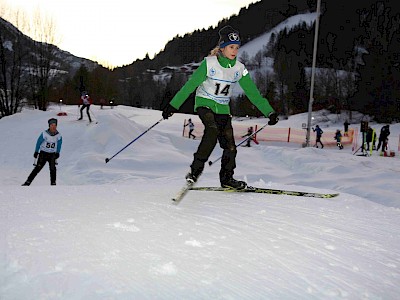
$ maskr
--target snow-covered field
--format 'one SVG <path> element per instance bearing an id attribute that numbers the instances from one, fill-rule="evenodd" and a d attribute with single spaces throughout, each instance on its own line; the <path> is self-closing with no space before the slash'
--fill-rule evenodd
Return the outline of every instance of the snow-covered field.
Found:
<path id="1" fill-rule="evenodd" d="M 0 165 L 0 299 L 340 299 L 398 299 L 400 294 L 400 200 L 398 195 L 400 164 L 399 158 L 380 157 L 376 152 L 370 157 L 353 155 L 350 147 L 340 150 L 333 148 L 302 148 L 292 145 L 261 144 L 250 148 L 239 147 L 235 177 L 256 186 L 320 192 L 339 192 L 340 196 L 330 199 L 322 199 L 260 194 L 241 194 L 191 191 L 177 207 L 170 200 L 184 183 L 184 179 L 199 141 L 182 138 L 182 124 L 187 115 L 177 114 L 156 126 L 106 165 L 105 158 L 110 157 L 161 118 L 161 112 L 121 106 L 101 111 L 97 105 L 91 108 L 98 123 L 89 125 L 84 121 L 76 122 L 77 106 L 63 107 L 69 116 L 59 117 L 59 130 L 63 136 L 63 146 L 58 166 L 57 186 L 50 186 L 48 166 L 44 168 L 29 188 L 21 186 L 32 169 L 34 147 L 40 132 L 47 128 L 47 120 L 61 110 L 56 106 L 46 112 L 26 110 L 19 114 L 0 119 L 1 140 Z M 198 185 L 217 186 L 219 169 L 217 164 L 206 168 Z M 305 114 L 277 123 L 281 127 L 298 126 L 307 121 Z M 395 149 L 400 131 L 400 124 L 392 124 L 391 147 Z M 265 125 L 266 119 L 253 119 L 244 123 Z M 217 147 L 210 159 L 218 158 L 222 151 Z M 320 123 L 321 127 L 337 125 Z M 371 124 L 379 130 L 382 124 Z"/>

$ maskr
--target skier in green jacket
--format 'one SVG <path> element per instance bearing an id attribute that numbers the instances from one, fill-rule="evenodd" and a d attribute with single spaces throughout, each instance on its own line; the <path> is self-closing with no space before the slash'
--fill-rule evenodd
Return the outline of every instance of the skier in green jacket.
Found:
<path id="1" fill-rule="evenodd" d="M 236 165 L 236 156 L 237 152 L 234 137 L 229 104 L 234 84 L 238 82 L 251 102 L 269 119 L 268 125 L 275 125 L 279 120 L 277 114 L 266 99 L 262 97 L 244 65 L 237 60 L 237 54 L 241 43 L 238 31 L 229 26 L 225 26 L 219 32 L 219 41 L 217 47 L 211 51 L 210 56 L 206 57 L 195 72 L 164 109 L 162 115 L 166 120 L 175 113 L 187 99 L 192 92 L 196 89 L 195 109 L 205 127 L 203 136 L 193 160 L 190 171 L 186 176 L 186 180 L 191 183 L 196 182 L 203 170 L 204 166 L 218 141 L 223 151 L 221 162 L 220 179 L 221 186 L 242 189 L 247 187 L 247 182 L 235 180 L 233 176 Z"/>

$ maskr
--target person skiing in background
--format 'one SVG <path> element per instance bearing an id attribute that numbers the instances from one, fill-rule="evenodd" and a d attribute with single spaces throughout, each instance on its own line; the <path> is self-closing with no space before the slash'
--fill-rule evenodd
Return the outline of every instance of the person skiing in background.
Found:
<path id="1" fill-rule="evenodd" d="M 321 144 L 321 148 L 324 148 L 324 146 L 321 141 L 321 136 L 322 138 L 323 130 L 318 126 L 320 125 L 316 125 L 316 129 L 312 128 L 313 132 L 316 132 L 316 140 L 315 147 L 318 148 L 318 145 L 316 144 L 320 143 Z"/>
<path id="2" fill-rule="evenodd" d="M 254 137 L 250 137 L 252 135 L 254 131 L 252 126 L 248 128 L 248 131 L 246 135 L 242 136 L 242 138 L 246 137 L 247 135 L 249 138 L 248 137 L 247 141 L 245 146 L 247 147 L 251 147 L 251 140 L 255 141 L 254 140 Z"/>
<path id="3" fill-rule="evenodd" d="M 197 136 L 193 135 L 193 133 L 195 126 L 190 117 L 188 120 L 188 123 L 183 126 L 186 126 L 184 127 L 189 126 L 189 131 L 188 138 L 194 137 L 192 138 L 195 139 L 196 137 Z"/>
<path id="4" fill-rule="evenodd" d="M 199 67 L 163 110 L 162 115 L 165 120 L 175 113 L 187 99 L 192 92 L 196 89 L 195 104 L 195 109 L 205 127 L 203 136 L 190 167 L 190 171 L 186 176 L 187 182 L 192 184 L 196 182 L 203 171 L 205 163 L 211 154 L 218 141 L 223 151 L 219 175 L 221 186 L 241 189 L 246 188 L 247 183 L 233 178 L 236 161 L 237 151 L 234 138 L 229 104 L 234 84 L 238 82 L 249 99 L 269 120 L 268 125 L 275 125 L 279 120 L 278 115 L 271 106 L 267 99 L 263 98 L 251 78 L 245 66 L 236 59 L 241 42 L 238 31 L 227 25 L 219 30 L 219 43 L 202 62 Z"/>
<path id="5" fill-rule="evenodd" d="M 338 146 L 340 150 L 343 149 L 343 145 L 341 143 L 342 135 L 340 130 L 338 129 L 335 134 L 334 138 L 337 142 L 337 146 Z"/>
<path id="6" fill-rule="evenodd" d="M 29 186 L 32 182 L 36 176 L 41 170 L 47 162 L 49 163 L 50 175 L 50 179 L 51 185 L 56 185 L 56 160 L 59 158 L 62 144 L 62 138 L 61 134 L 57 130 L 57 119 L 51 117 L 48 121 L 49 128 L 41 133 L 37 140 L 34 154 L 34 158 L 38 160 L 34 168 L 23 185 L 24 186 Z"/>
<path id="7" fill-rule="evenodd" d="M 378 145 L 376 150 L 379 151 L 379 150 L 382 144 L 382 151 L 385 151 L 388 141 L 388 137 L 390 134 L 390 130 L 389 125 L 384 125 L 381 129 L 379 137 Z"/>
<path id="8" fill-rule="evenodd" d="M 84 108 L 86 108 L 86 112 L 88 116 L 89 120 L 89 122 L 92 122 L 91 117 L 89 111 L 91 103 L 92 105 L 92 100 L 89 95 L 85 92 L 81 94 L 82 95 L 80 99 L 80 103 L 78 106 L 78 108 L 81 104 L 82 106 L 80 110 L 80 118 L 77 120 L 82 120 L 83 116 L 83 112 Z"/>

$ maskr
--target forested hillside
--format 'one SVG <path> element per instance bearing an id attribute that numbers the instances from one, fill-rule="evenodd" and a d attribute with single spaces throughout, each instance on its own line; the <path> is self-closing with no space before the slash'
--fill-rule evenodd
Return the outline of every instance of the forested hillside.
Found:
<path id="1" fill-rule="evenodd" d="M 334 2 L 322 1 L 321 11 L 317 66 L 320 70 L 318 83 L 315 92 L 315 108 L 329 108 L 333 110 L 354 109 L 373 115 L 380 121 L 390 121 L 399 118 L 398 82 L 399 74 L 399 56 L 395 53 L 399 47 L 399 25 L 400 15 L 394 0 L 354 2 L 339 0 Z M 128 104 L 156 107 L 161 104 L 160 98 L 164 98 L 164 102 L 169 101 L 190 74 L 174 71 L 169 81 L 158 88 L 157 83 L 146 81 L 146 69 L 158 73 L 164 66 L 181 66 L 187 63 L 200 61 L 216 44 L 218 37 L 218 29 L 228 24 L 240 30 L 244 44 L 270 30 L 279 23 L 296 14 L 316 11 L 316 1 L 284 1 L 261 1 L 242 9 L 239 14 L 220 21 L 217 26 L 174 37 L 152 60 L 148 57 L 115 71 L 123 77 L 137 78 L 137 82 L 130 82 L 131 86 L 139 85 L 144 88 L 143 95 L 138 88 L 129 88 L 137 92 L 126 98 Z M 283 105 L 281 113 L 287 114 L 301 112 L 307 110 L 309 91 L 309 70 L 311 66 L 314 35 L 314 27 L 304 23 L 280 33 L 266 46 L 265 59 L 269 58 L 274 60 L 274 74 L 264 80 L 268 85 L 266 94 L 272 102 L 279 103 L 287 101 L 287 112 Z M 149 98 L 160 100 L 149 103 Z M 191 105 L 187 105 L 184 109 L 190 109 Z M 284 86 L 280 91 L 279 85 Z M 240 114 L 245 112 L 235 111 Z"/>
<path id="2" fill-rule="evenodd" d="M 307 111 L 310 91 L 310 77 L 315 27 L 315 17 L 309 22 L 300 22 L 279 31 L 273 30 L 286 24 L 291 16 L 306 15 L 316 11 L 316 0 L 283 0 L 269 1 L 263 0 L 242 8 L 238 15 L 233 15 L 207 28 L 200 29 L 182 36 L 174 36 L 159 53 L 135 61 L 129 65 L 111 70 L 101 67 L 91 70 L 82 64 L 76 73 L 67 72 L 61 75 L 62 80 L 49 87 L 48 97 L 54 99 L 65 98 L 66 103 L 77 103 L 80 89 L 84 86 L 96 102 L 103 98 L 116 104 L 159 109 L 168 103 L 192 73 L 200 62 L 217 43 L 219 29 L 228 24 L 239 30 L 244 45 L 249 45 L 257 38 L 273 31 L 268 40 L 257 51 L 256 55 L 248 57 L 244 54 L 239 58 L 245 62 L 254 80 L 261 91 L 281 114 L 286 115 Z M 327 1 L 322 0 L 318 41 L 317 64 L 318 69 L 314 93 L 314 109 L 327 108 L 334 112 L 345 109 L 358 111 L 374 116 L 380 122 L 388 122 L 400 119 L 400 82 L 400 58 L 398 54 L 400 43 L 400 11 L 396 0 L 387 0 L 345 1 L 347 0 Z M 233 113 L 237 115 L 258 115 L 244 95 L 238 95 L 241 105 L 237 105 L 237 99 L 233 99 Z M 193 96 L 182 108 L 182 112 L 193 112 Z M 8 51 L 2 42 L 4 53 Z"/>

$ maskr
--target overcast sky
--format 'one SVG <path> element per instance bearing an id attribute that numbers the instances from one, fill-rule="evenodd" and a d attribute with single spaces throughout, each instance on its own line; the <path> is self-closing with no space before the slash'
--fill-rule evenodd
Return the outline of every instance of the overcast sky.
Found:
<path id="1" fill-rule="evenodd" d="M 130 64 L 135 60 L 143 58 L 148 52 L 151 58 L 162 49 L 168 41 L 177 35 L 182 35 L 195 30 L 217 25 L 218 21 L 239 13 L 241 7 L 247 7 L 251 3 L 258 2 L 258 0 L 204 0 L 200 1 L 182 0 L 146 0 L 142 1 L 124 0 L 102 1 L 92 0 L 0 0 L 0 4 L 6 3 L 7 6 L 31 14 L 38 10 L 52 19 L 55 23 L 60 42 L 59 47 L 77 56 L 84 57 L 114 66 Z"/>

